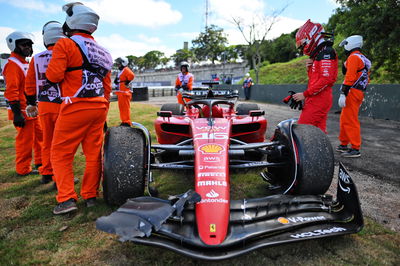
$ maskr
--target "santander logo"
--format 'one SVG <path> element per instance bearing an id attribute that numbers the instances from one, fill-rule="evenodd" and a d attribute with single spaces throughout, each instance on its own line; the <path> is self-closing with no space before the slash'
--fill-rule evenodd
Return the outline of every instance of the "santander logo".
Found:
<path id="1" fill-rule="evenodd" d="M 212 189 L 209 193 L 206 194 L 207 197 L 211 198 L 215 198 L 219 196 L 219 194 Z"/>

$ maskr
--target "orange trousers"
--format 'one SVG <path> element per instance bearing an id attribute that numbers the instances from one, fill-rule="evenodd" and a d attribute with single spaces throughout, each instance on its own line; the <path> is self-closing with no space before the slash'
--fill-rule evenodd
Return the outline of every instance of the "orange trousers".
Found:
<path id="1" fill-rule="evenodd" d="M 42 147 L 42 129 L 39 121 L 36 117 L 35 119 L 26 119 L 24 128 L 16 127 L 17 133 L 15 140 L 16 160 L 16 170 L 17 174 L 24 175 L 29 174 L 32 170 L 31 164 L 32 158 L 32 149 L 34 153 L 34 165 L 42 164 L 41 145 Z M 40 173 L 42 168 L 39 168 Z"/>
<path id="2" fill-rule="evenodd" d="M 98 196 L 98 190 L 102 173 L 102 162 L 101 155 L 103 140 L 103 127 L 106 120 L 107 110 L 105 104 L 103 108 L 85 109 L 81 109 L 74 112 L 65 113 L 61 110 L 55 126 L 51 151 L 51 161 L 54 175 L 58 191 L 56 198 L 58 202 L 63 202 L 73 198 L 77 201 L 78 197 L 74 189 L 74 181 L 73 164 L 74 156 L 80 143 L 84 152 L 86 163 L 83 179 L 81 183 L 81 195 L 83 199 L 86 199 Z M 70 105 L 76 105 L 89 106 L 90 104 L 82 102 Z M 69 108 L 67 106 L 64 110 Z"/>
<path id="3" fill-rule="evenodd" d="M 50 160 L 50 155 L 51 147 L 55 125 L 56 122 L 58 117 L 58 113 L 47 113 L 39 115 L 40 122 L 42 126 L 43 133 L 42 156 L 42 170 L 41 174 L 44 175 L 53 175 L 53 171 L 52 166 Z M 53 179 L 54 181 L 54 176 Z"/>
<path id="4" fill-rule="evenodd" d="M 340 130 L 339 139 L 341 145 L 346 145 L 350 144 L 353 149 L 359 150 L 361 146 L 361 136 L 360 123 L 358 117 L 359 109 L 361 105 L 364 98 L 364 93 L 360 90 L 355 89 L 351 88 L 348 95 L 346 98 L 346 106 L 342 108 L 340 119 Z"/>
<path id="5" fill-rule="evenodd" d="M 118 103 L 120 115 L 121 122 L 130 124 L 131 123 L 130 116 L 130 103 L 132 96 L 133 95 L 129 92 L 125 92 L 127 93 L 122 93 L 118 94 Z"/>

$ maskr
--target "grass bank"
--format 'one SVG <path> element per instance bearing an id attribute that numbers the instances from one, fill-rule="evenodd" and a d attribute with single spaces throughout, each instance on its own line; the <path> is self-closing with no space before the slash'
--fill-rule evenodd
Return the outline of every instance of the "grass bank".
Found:
<path id="1" fill-rule="evenodd" d="M 163 249 L 118 242 L 117 237 L 95 230 L 95 221 L 98 217 L 109 214 L 115 209 L 108 207 L 100 197 L 99 205 L 89 210 L 85 208 L 82 200 L 78 202 L 79 211 L 73 215 L 54 216 L 51 212 L 56 203 L 51 185 L 39 185 L 39 175 L 20 177 L 16 176 L 14 161 L 14 142 L 15 130 L 11 122 L 6 120 L 6 109 L 0 108 L 0 265 L 144 265 L 194 265 L 205 264 L 204 262 L 184 257 Z M 399 234 L 389 230 L 367 218 L 364 230 L 358 234 L 317 240 L 312 240 L 269 248 L 265 248 L 231 260 L 206 264 L 217 265 L 258 265 L 263 264 L 286 265 L 307 265 L 311 264 L 324 265 L 398 265 L 400 261 L 399 249 L 400 243 Z M 260 178 L 249 174 L 232 176 L 232 193 L 234 198 L 259 196 L 264 194 L 265 187 Z M 179 193 L 191 186 L 192 177 L 187 175 L 178 175 L 164 172 L 156 174 L 158 188 L 162 196 Z M 154 137 L 153 122 L 156 116 L 157 107 L 135 102 L 132 107 L 132 116 L 134 120 L 145 125 Z M 74 170 L 77 177 L 82 178 L 84 166 L 84 158 L 81 150 L 77 151 L 74 164 Z M 119 125 L 119 116 L 117 104 L 116 102 L 111 104 L 108 120 L 108 126 Z M 75 187 L 79 192 L 79 183 Z"/>

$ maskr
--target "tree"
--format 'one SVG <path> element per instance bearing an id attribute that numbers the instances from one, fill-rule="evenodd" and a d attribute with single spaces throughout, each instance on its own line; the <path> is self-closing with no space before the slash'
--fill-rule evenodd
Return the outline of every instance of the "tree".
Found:
<path id="1" fill-rule="evenodd" d="M 341 7 L 336 10 L 335 14 L 331 16 L 327 25 L 327 30 L 334 30 L 336 34 L 340 34 L 340 36 L 347 37 L 351 35 L 362 35 L 364 39 L 363 51 L 372 62 L 372 76 L 377 79 L 387 82 L 400 82 L 400 48 L 399 44 L 400 36 L 400 29 L 398 25 L 400 25 L 400 2 L 397 0 L 339 0 Z M 338 49 L 339 54 L 344 59 L 342 48 Z"/>
<path id="2" fill-rule="evenodd" d="M 268 34 L 278 20 L 278 16 L 285 10 L 287 6 L 286 6 L 280 10 L 275 12 L 270 16 L 268 17 L 262 14 L 253 16 L 252 20 L 253 21 L 246 25 L 244 18 L 239 17 L 233 18 L 233 22 L 242 35 L 248 45 L 248 49 L 247 53 L 251 58 L 251 65 L 253 66 L 256 76 L 256 84 L 259 80 L 259 70 L 263 59 L 261 50 L 262 44 L 265 41 Z"/>
<path id="3" fill-rule="evenodd" d="M 143 56 L 144 60 L 144 65 L 145 69 L 153 69 L 155 68 L 163 62 L 163 58 L 165 58 L 165 54 L 162 52 L 155 50 L 148 52 Z"/>
<path id="4" fill-rule="evenodd" d="M 195 61 L 195 59 L 194 52 L 190 50 L 186 49 L 180 49 L 176 51 L 176 53 L 171 56 L 171 58 L 174 62 L 176 66 L 179 66 L 182 61 L 187 61 L 187 62 L 191 61 L 191 62 Z"/>
<path id="5" fill-rule="evenodd" d="M 200 33 L 200 35 L 196 39 L 192 41 L 193 50 L 197 59 L 201 60 L 205 60 L 210 59 L 214 65 L 215 60 L 221 59 L 222 54 L 225 50 L 225 46 L 227 43 L 227 39 L 222 29 L 214 25 L 210 25 L 212 26 L 206 27 L 205 32 Z"/>

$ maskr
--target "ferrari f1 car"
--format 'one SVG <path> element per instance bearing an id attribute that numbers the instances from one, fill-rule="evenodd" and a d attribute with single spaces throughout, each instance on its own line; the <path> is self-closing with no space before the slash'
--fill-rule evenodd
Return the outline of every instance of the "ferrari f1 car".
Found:
<path id="1" fill-rule="evenodd" d="M 262 247 L 301 240 L 354 233 L 360 231 L 363 226 L 363 219 L 355 186 L 345 168 L 340 164 L 336 199 L 325 193 L 331 184 L 334 168 L 334 158 L 332 148 L 326 135 L 319 129 L 310 125 L 299 125 L 293 118 L 279 123 L 270 142 L 265 140 L 267 122 L 263 111 L 254 103 L 237 104 L 238 92 L 231 90 L 213 90 L 210 83 L 208 89 L 181 93 L 187 102 L 185 107 L 178 104 L 166 104 L 162 106 L 155 123 L 158 145 L 151 145 L 150 133 L 143 125 L 133 123 L 133 127 L 114 127 L 109 129 L 106 135 L 104 151 L 104 197 L 108 203 L 122 206 L 110 215 L 98 218 L 96 225 L 99 230 L 119 235 L 121 241 L 131 241 L 141 244 L 163 247 L 198 259 L 216 260 L 230 258 Z M 230 196 L 230 172 L 254 169 L 269 185 L 274 194 L 258 198 L 232 200 Z M 183 171 L 193 176 L 193 189 L 167 199 L 154 197 L 153 179 L 152 172 L 157 169 Z M 150 196 L 143 196 L 147 186 Z"/>

